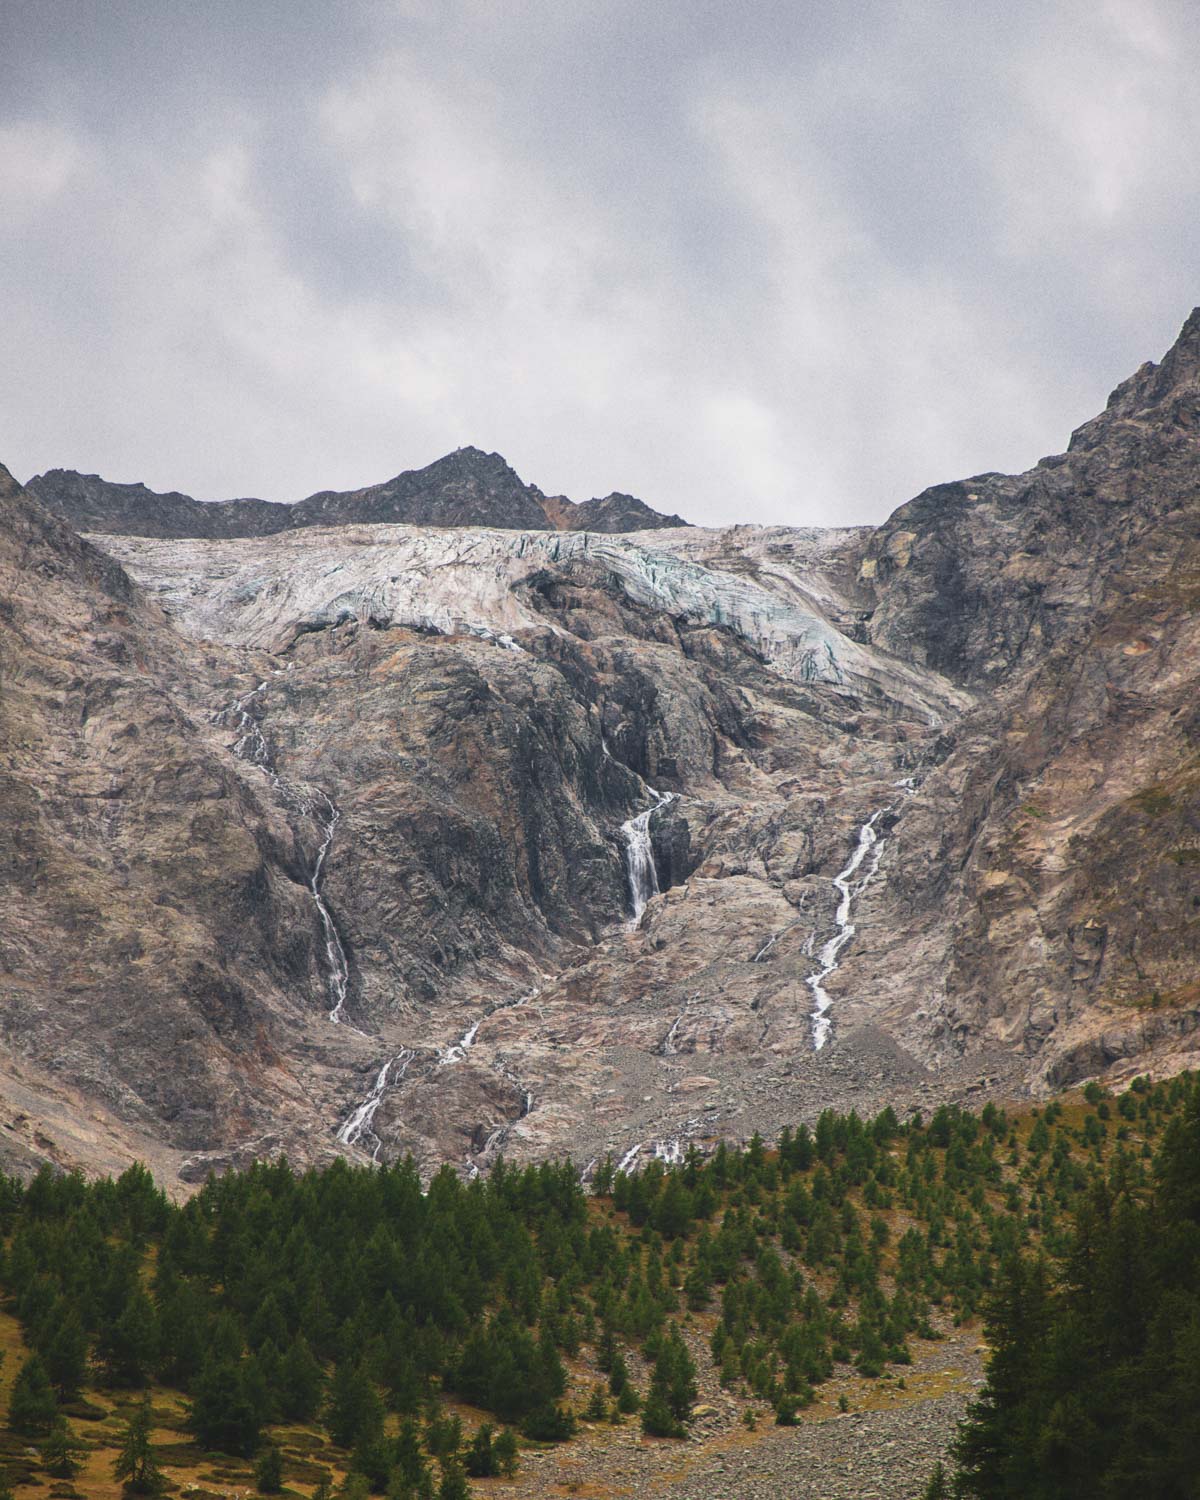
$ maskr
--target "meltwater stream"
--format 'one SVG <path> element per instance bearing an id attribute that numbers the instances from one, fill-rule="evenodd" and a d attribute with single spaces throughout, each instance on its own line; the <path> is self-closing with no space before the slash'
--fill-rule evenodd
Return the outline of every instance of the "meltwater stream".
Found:
<path id="1" fill-rule="evenodd" d="M 250 704 L 266 690 L 270 679 L 263 679 L 253 690 L 213 716 L 218 723 L 232 720 L 237 737 L 232 748 L 234 755 L 263 771 L 278 792 L 319 824 L 322 840 L 309 877 L 309 888 L 321 922 L 325 942 L 328 990 L 332 1005 L 328 1017 L 334 1025 L 346 1022 L 345 1009 L 349 984 L 349 965 L 338 930 L 320 889 L 321 878 L 341 813 L 326 792 L 318 790 L 314 798 L 309 789 L 287 781 L 279 775 L 271 764 L 268 746 L 259 721 L 250 711 Z"/>
<path id="2" fill-rule="evenodd" d="M 876 823 L 895 809 L 890 805 L 876 811 L 861 827 L 855 849 L 847 865 L 832 882 L 840 894 L 835 916 L 835 933 L 822 947 L 817 956 L 820 969 L 805 980 L 813 995 L 814 1005 L 811 1013 L 814 1050 L 821 1050 L 828 1038 L 832 1023 L 828 1014 L 832 1001 L 822 984 L 839 966 L 840 953 L 855 934 L 856 929 L 850 918 L 853 905 L 868 887 L 878 871 L 886 841 L 876 833 Z M 910 797 L 917 790 L 918 776 L 908 776 L 893 784 Z M 856 877 L 869 853 L 872 857 L 866 873 L 856 881 Z M 755 957 L 763 957 L 764 949 Z"/>
<path id="3" fill-rule="evenodd" d="M 811 1012 L 814 1050 L 820 1050 L 828 1039 L 831 1023 L 828 1014 L 832 1001 L 822 984 L 839 966 L 839 954 L 857 931 L 850 919 L 854 899 L 864 891 L 877 871 L 883 848 L 875 829 L 876 822 L 890 809 L 885 808 L 877 811 L 860 829 L 857 845 L 847 865 L 832 882 L 841 894 L 835 916 L 836 932 L 822 947 L 818 955 L 820 969 L 805 981 L 812 991 L 814 1006 Z M 874 857 L 866 874 L 856 883 L 854 879 L 869 852 L 874 849 Z"/>
<path id="4" fill-rule="evenodd" d="M 648 786 L 646 790 L 655 800 L 652 807 L 621 824 L 621 832 L 625 842 L 625 860 L 633 914 L 632 923 L 636 925 L 651 898 L 660 891 L 650 832 L 650 823 L 655 813 L 675 800 L 675 794 L 658 792 Z"/>
<path id="5" fill-rule="evenodd" d="M 400 1051 L 382 1065 L 369 1095 L 351 1113 L 335 1134 L 337 1140 L 348 1145 L 357 1145 L 367 1136 L 374 1141 L 371 1157 L 376 1162 L 383 1143 L 373 1128 L 373 1120 L 387 1088 L 402 1083 L 414 1054 L 409 1048 L 402 1047 Z"/>

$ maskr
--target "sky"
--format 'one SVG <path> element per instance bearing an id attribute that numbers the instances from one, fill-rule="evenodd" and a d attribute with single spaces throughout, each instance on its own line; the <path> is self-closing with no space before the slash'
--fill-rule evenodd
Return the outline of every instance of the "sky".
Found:
<path id="1" fill-rule="evenodd" d="M 988 470 L 1019 471 L 1054 451 L 1143 360 L 1161 358 L 1200 295 L 1200 35 L 1192 0 L 655 0 L 0 0 L 0 320 L 0 458 L 20 479 L 60 466 L 213 499 L 252 494 L 280 501 L 373 483 L 468 444 L 501 452 L 526 480 L 579 500 L 621 489 L 698 523 L 876 523 L 924 486 Z"/>

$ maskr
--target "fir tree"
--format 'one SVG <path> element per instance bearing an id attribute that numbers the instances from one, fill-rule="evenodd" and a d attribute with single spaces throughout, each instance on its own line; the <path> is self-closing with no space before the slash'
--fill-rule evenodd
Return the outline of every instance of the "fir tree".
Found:
<path id="1" fill-rule="evenodd" d="M 341 1448 L 352 1449 L 360 1440 L 377 1436 L 382 1431 L 384 1415 L 382 1403 L 374 1386 L 361 1366 L 344 1361 L 337 1366 L 330 1388 L 326 1422 L 332 1441 Z"/>

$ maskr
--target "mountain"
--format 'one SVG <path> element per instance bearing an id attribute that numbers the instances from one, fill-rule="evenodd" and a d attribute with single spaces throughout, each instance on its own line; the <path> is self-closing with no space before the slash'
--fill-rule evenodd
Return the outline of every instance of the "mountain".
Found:
<path id="1" fill-rule="evenodd" d="M 406 471 L 383 483 L 348 492 L 321 491 L 293 505 L 251 499 L 204 503 L 176 491 L 158 495 L 141 484 L 121 484 L 69 470 L 52 469 L 31 479 L 26 489 L 44 505 L 81 532 L 184 538 L 231 538 L 263 536 L 302 527 L 384 523 L 424 526 L 470 526 L 539 530 L 553 528 L 611 533 L 687 525 L 679 516 L 663 517 L 634 496 L 614 494 L 577 505 L 563 497 L 546 498 L 535 486 L 526 486 L 502 457 L 467 446 L 418 471 Z"/>
<path id="2" fill-rule="evenodd" d="M 576 504 L 562 497 L 541 497 L 542 506 L 552 525 L 560 530 L 589 531 L 612 534 L 686 526 L 687 522 L 677 515 L 663 516 L 636 497 L 614 491 L 607 496 Z"/>
<path id="3" fill-rule="evenodd" d="M 1140 369 L 1060 455 L 1019 476 L 988 474 L 925 491 L 877 529 L 659 528 L 602 533 L 594 518 L 636 523 L 639 502 L 618 494 L 577 507 L 524 487 L 501 459 L 468 450 L 376 489 L 300 502 L 311 523 L 244 536 L 100 534 L 105 497 L 77 502 L 93 536 L 84 542 L 7 477 L 0 545 L 0 773 L 4 778 L 0 990 L 13 1066 L 0 1080 L 0 1118 L 11 1164 L 151 1158 L 159 1175 L 197 1181 L 210 1168 L 283 1149 L 300 1162 L 346 1153 L 486 1170 L 497 1158 L 678 1156 L 687 1140 L 772 1133 L 831 1104 L 865 1111 L 1043 1089 L 1094 1075 L 1177 1070 L 1195 1056 L 1200 932 L 1200 625 L 1200 312 L 1163 361 Z M 515 520 L 527 499 L 554 527 Z"/>

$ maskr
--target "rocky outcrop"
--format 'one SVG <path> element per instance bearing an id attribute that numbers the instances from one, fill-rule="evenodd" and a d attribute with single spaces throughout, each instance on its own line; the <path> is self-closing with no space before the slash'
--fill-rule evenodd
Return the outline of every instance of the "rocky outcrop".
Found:
<path id="1" fill-rule="evenodd" d="M 636 497 L 614 491 L 607 496 L 576 504 L 562 497 L 542 497 L 542 506 L 552 525 L 558 530 L 585 531 L 611 534 L 687 526 L 687 522 L 677 515 L 663 516 Z"/>
<path id="2" fill-rule="evenodd" d="M 205 503 L 178 492 L 156 493 L 140 483 L 123 484 L 71 470 L 51 469 L 27 482 L 26 491 L 77 531 L 162 537 L 217 537 L 269 535 L 287 528 L 292 506 L 255 499 Z"/>
<path id="3" fill-rule="evenodd" d="M 551 498 L 523 482 L 501 456 L 467 446 L 418 471 L 406 471 L 383 483 L 347 492 L 321 491 L 293 505 L 250 499 L 205 503 L 176 492 L 157 494 L 139 483 L 122 484 L 68 470 L 53 469 L 28 481 L 28 492 L 80 532 L 171 538 L 241 538 L 265 536 L 304 527 L 386 523 L 436 527 L 481 526 L 516 529 L 559 529 L 613 533 L 687 525 L 679 516 L 663 517 L 635 497 L 615 494 L 578 505 L 562 497 Z"/>
<path id="4" fill-rule="evenodd" d="M 638 503 L 620 495 L 573 509 L 524 486 L 498 456 L 464 452 L 376 489 L 304 501 L 306 522 L 256 536 L 75 535 L 6 478 L 0 552 L 0 762 L 3 854 L 0 998 L 13 1067 L 0 1081 L 17 1164 L 159 1152 L 158 1167 L 195 1181 L 211 1166 L 281 1149 L 309 1161 L 339 1150 L 485 1170 L 498 1157 L 675 1155 L 683 1140 L 774 1131 L 831 1103 L 872 1110 L 1184 1064 L 1198 1043 L 1200 580 L 1199 318 L 1161 365 L 1144 367 L 1058 457 L 1019 477 L 988 475 L 925 492 L 876 531 L 735 527 L 599 531 L 600 520 L 634 524 Z M 39 1096 L 54 1127 L 26 1124 Z M 630 899 L 635 828 L 638 902 Z"/>
<path id="5" fill-rule="evenodd" d="M 959 728 L 960 744 L 926 789 L 942 798 L 937 833 L 942 859 L 960 873 L 947 887 L 944 954 L 926 978 L 936 1043 L 966 1049 L 997 1040 L 1026 1056 L 1031 1075 L 1065 1082 L 1111 1066 L 1136 1072 L 1154 1054 L 1189 1055 L 1200 1010 L 1200 885 L 1200 752 L 1197 680 L 1200 675 L 1200 311 L 1160 365 L 1146 365 L 1114 392 L 1106 411 L 1073 434 L 1069 451 L 1016 478 L 988 475 L 928 492 L 899 511 L 866 546 L 860 576 L 873 593 L 869 639 L 933 665 L 984 695 L 981 705 Z M 927 869 L 928 854 L 914 846 L 896 882 L 916 885 Z"/>

